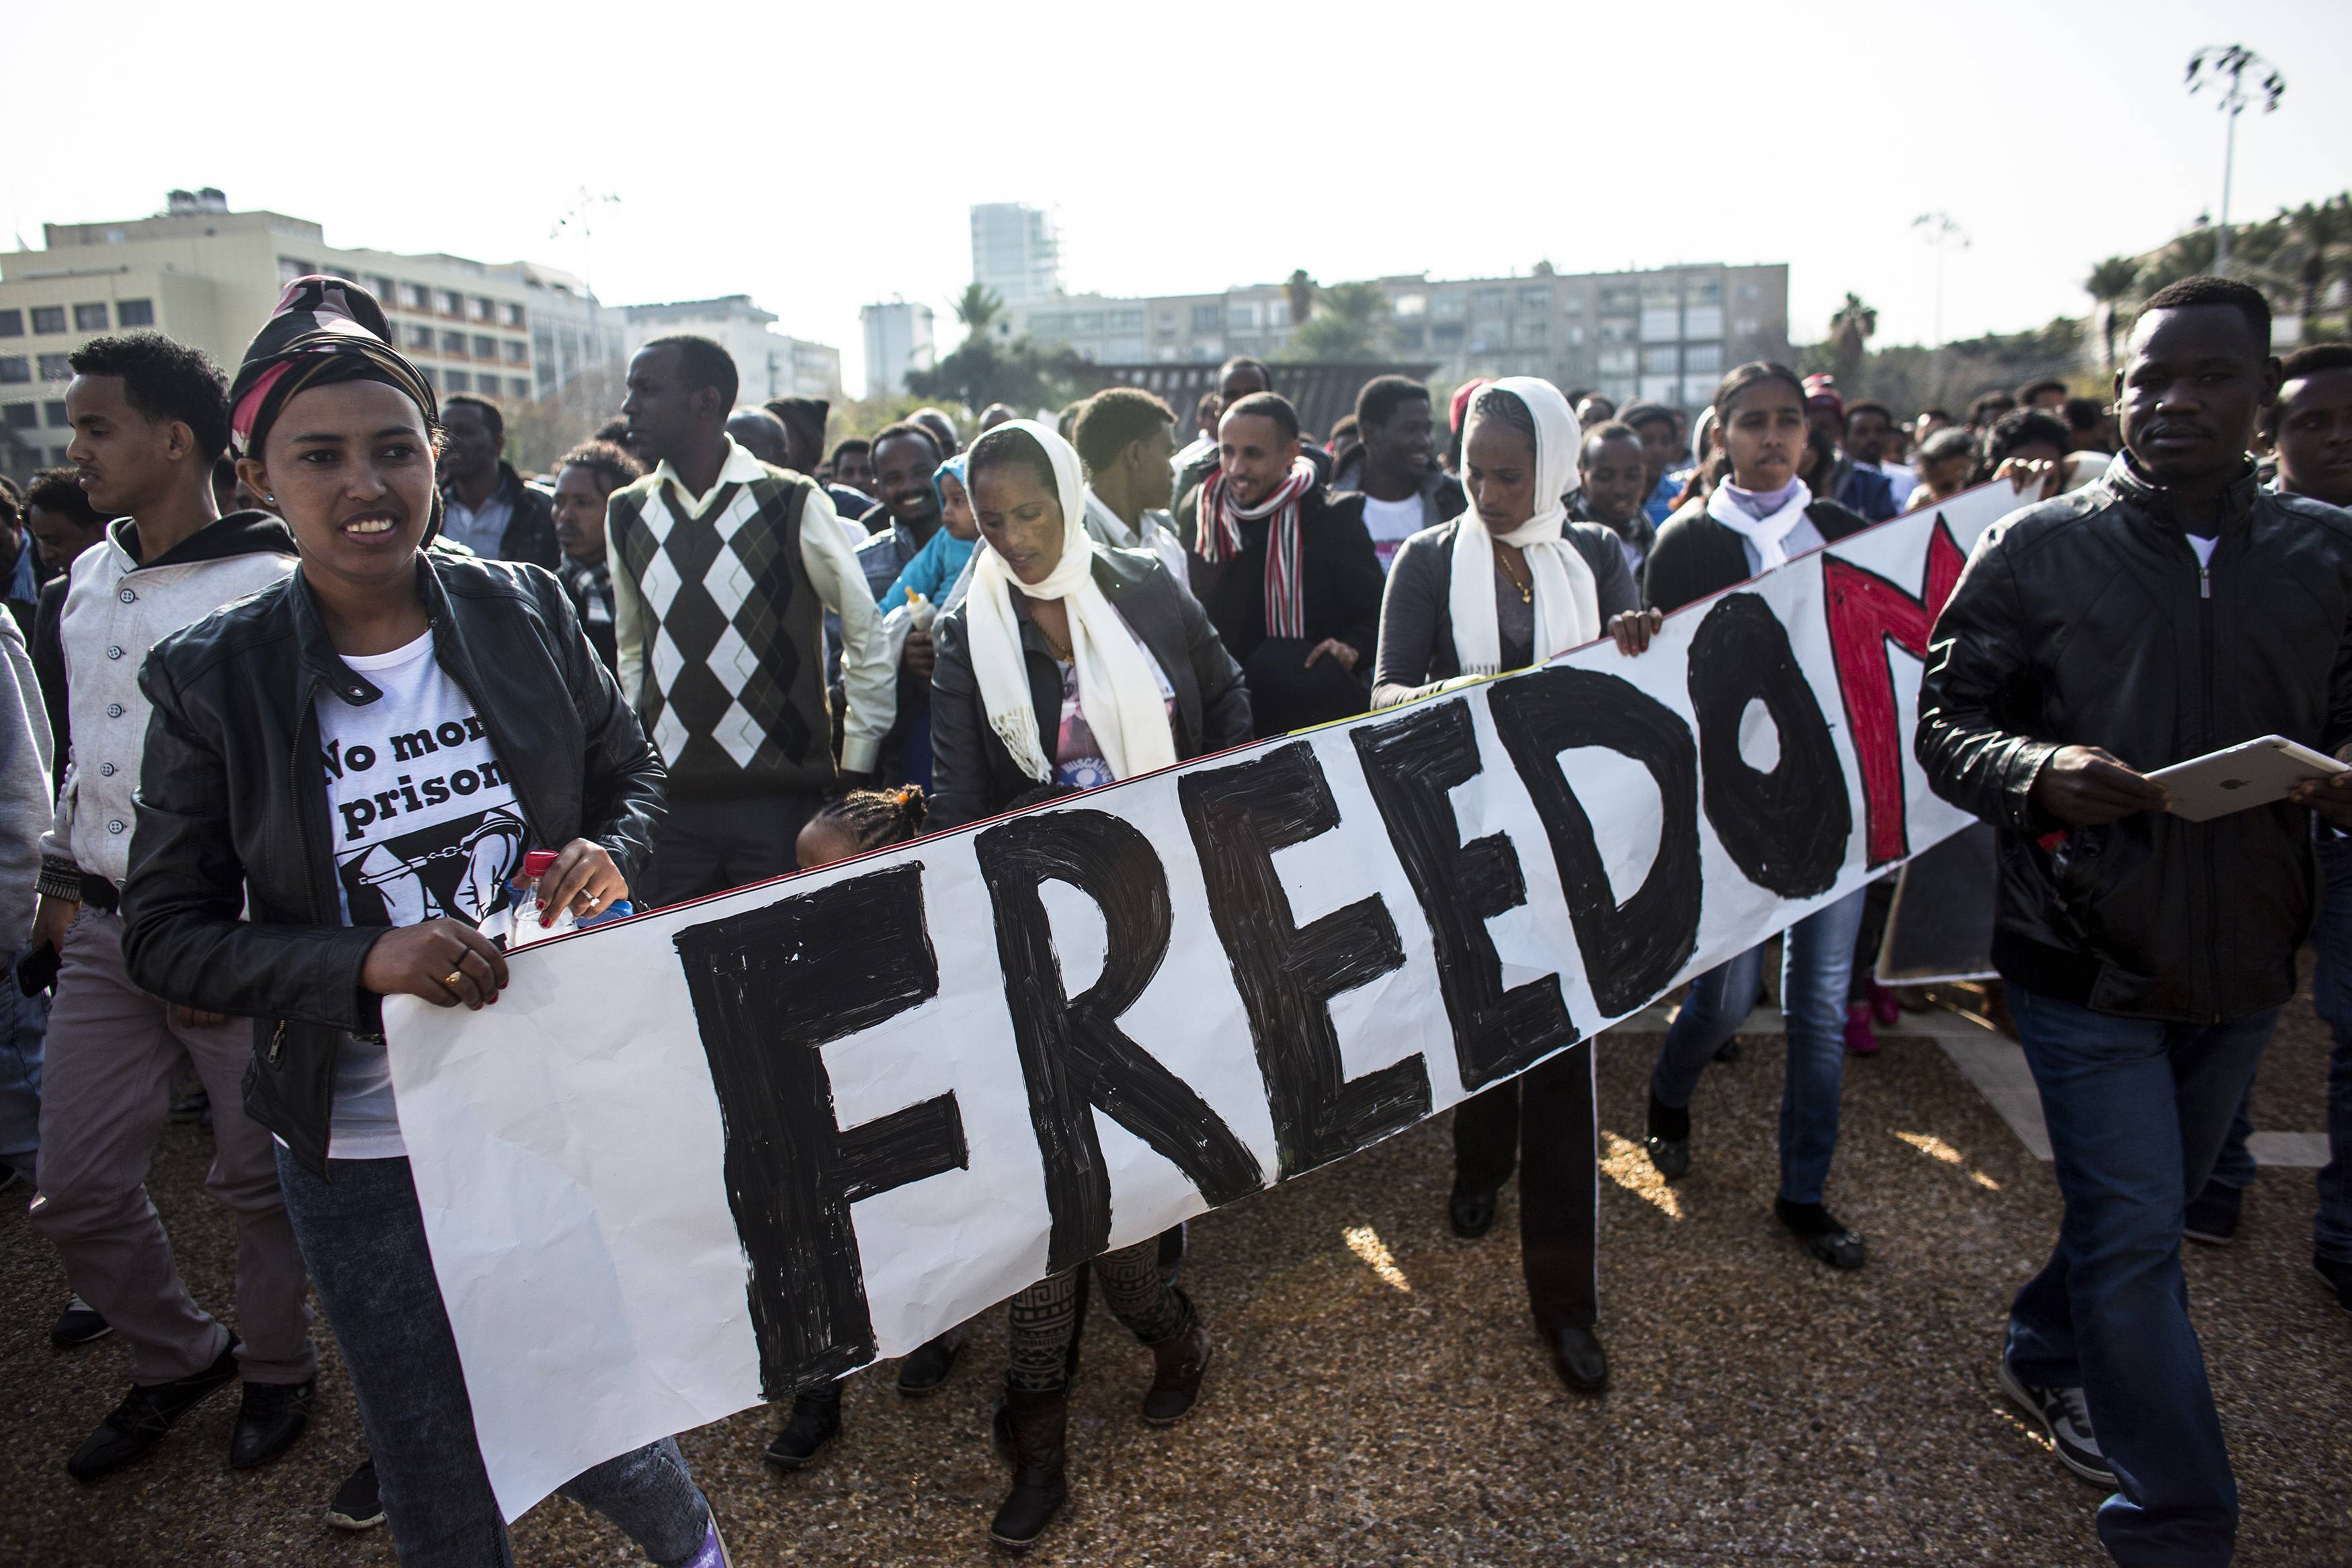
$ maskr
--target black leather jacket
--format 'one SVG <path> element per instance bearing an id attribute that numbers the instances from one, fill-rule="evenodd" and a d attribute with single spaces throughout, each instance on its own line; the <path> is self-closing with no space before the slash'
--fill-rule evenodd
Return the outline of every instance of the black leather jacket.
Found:
<path id="1" fill-rule="evenodd" d="M 169 1000 L 255 1019 L 256 1055 L 244 1079 L 246 1110 L 310 1167 L 324 1174 L 337 1052 L 345 1035 L 381 1033 L 380 999 L 359 985 L 365 956 L 383 928 L 341 925 L 314 698 L 324 686 L 358 704 L 382 695 L 337 656 L 300 571 L 160 643 L 142 668 L 142 685 L 152 704 L 123 904 L 126 967 L 140 988 Z M 614 682 L 586 642 L 558 580 L 536 566 L 471 559 L 436 551 L 423 554 L 417 573 L 441 667 L 473 699 L 539 848 L 588 837 L 606 849 L 624 875 L 635 881 L 663 810 L 664 768 Z"/>
<path id="2" fill-rule="evenodd" d="M 1933 631 L 1915 752 L 1937 794 L 1998 826 L 2001 887 L 1992 956 L 2010 980 L 2104 1012 L 2183 1021 L 2233 1018 L 2283 1003 L 2294 993 L 2294 956 L 2313 920 L 2315 882 L 2307 811 L 2283 802 L 2196 824 L 2162 813 L 2138 813 L 2105 826 L 2067 830 L 2030 801 L 2033 779 L 2062 744 L 2100 746 L 2145 772 L 2273 732 L 2331 753 L 2352 737 L 2352 515 L 2311 500 L 2261 492 L 2249 470 L 2231 490 L 2210 567 L 2201 568 L 2166 492 L 2119 458 L 2104 480 L 2006 517 L 1985 535 Z"/>

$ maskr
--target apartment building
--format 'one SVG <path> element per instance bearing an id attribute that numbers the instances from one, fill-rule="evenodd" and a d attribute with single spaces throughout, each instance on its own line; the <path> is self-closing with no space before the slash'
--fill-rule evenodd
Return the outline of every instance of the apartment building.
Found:
<path id="1" fill-rule="evenodd" d="M 61 461 L 68 438 L 62 393 L 74 348 L 102 333 L 152 327 L 202 348 L 230 372 L 291 277 L 320 272 L 359 281 L 382 301 L 402 349 L 444 392 L 467 392 L 515 402 L 548 396 L 577 374 L 621 356 L 622 332 L 576 277 L 528 261 L 491 264 L 444 254 L 412 255 L 330 246 L 316 222 L 265 211 L 232 212 L 221 191 L 172 192 L 162 214 L 114 222 L 44 225 L 45 249 L 0 253 L 0 463 L 14 472 Z"/>
<path id="2" fill-rule="evenodd" d="M 905 375 L 910 370 L 929 370 L 935 361 L 934 313 L 928 305 L 899 300 L 861 307 L 860 316 L 864 331 L 868 399 L 895 395 L 905 391 Z"/>
<path id="3" fill-rule="evenodd" d="M 734 360 L 740 381 L 739 405 L 757 405 L 775 398 L 798 395 L 837 400 L 843 395 L 839 349 L 784 334 L 774 328 L 778 316 L 756 306 L 747 294 L 710 299 L 623 307 L 625 346 L 629 354 L 652 339 L 673 334 L 696 334 L 719 342 Z"/>
<path id="4" fill-rule="evenodd" d="M 970 208 L 973 279 L 1009 304 L 1050 298 L 1062 293 L 1057 228 L 1050 213 L 1017 204 L 983 204 Z"/>
<path id="5" fill-rule="evenodd" d="M 1402 359 L 1437 361 L 1436 382 L 1456 382 L 1473 376 L 1540 375 L 1565 388 L 1594 388 L 1621 402 L 1639 396 L 1690 408 L 1707 401 L 1725 369 L 1749 359 L 1789 357 L 1787 266 L 1709 263 L 1632 272 L 1561 275 L 1541 263 L 1528 276 L 1441 280 L 1416 274 L 1372 279 L 1389 303 L 1381 350 Z M 997 329 L 1001 335 L 1067 345 L 1096 364 L 1214 363 L 1237 353 L 1272 359 L 1283 350 L 1296 328 L 1286 287 L 1271 282 L 1207 294 L 1133 298 L 1068 295 L 1008 308 Z"/>

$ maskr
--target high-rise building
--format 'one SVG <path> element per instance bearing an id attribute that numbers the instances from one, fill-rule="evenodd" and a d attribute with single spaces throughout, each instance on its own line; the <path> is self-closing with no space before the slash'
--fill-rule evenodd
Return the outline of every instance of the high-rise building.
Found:
<path id="1" fill-rule="evenodd" d="M 1388 301 L 1378 349 L 1402 360 L 1439 362 L 1439 382 L 1511 374 L 1539 375 L 1566 389 L 1593 388 L 1622 402 L 1635 396 L 1693 408 L 1707 401 L 1726 369 L 1748 360 L 1789 358 L 1787 265 L 1698 264 L 1634 272 L 1558 276 L 1542 264 L 1529 276 L 1441 280 L 1416 274 L 1371 279 Z M 1270 358 L 1285 349 L 1297 327 L 1286 286 L 1269 283 L 1195 295 L 1131 298 L 1068 295 L 1010 307 L 993 329 L 1004 340 L 1024 335 L 1043 344 L 1066 344 L 1090 361 L 1105 364 L 1213 363 L 1238 353 Z"/>
<path id="2" fill-rule="evenodd" d="M 577 374 L 621 356 L 620 323 L 569 273 L 528 262 L 489 264 L 444 254 L 407 255 L 328 246 L 318 223 L 265 211 L 233 212 L 221 191 L 171 192 L 164 213 L 136 220 L 44 225 L 45 250 L 0 253 L 0 465 L 14 472 L 61 461 L 68 439 L 63 398 L 70 352 L 93 336 L 151 327 L 203 349 L 230 372 L 292 277 L 320 272 L 360 282 L 383 303 L 402 349 L 443 392 L 478 392 L 514 402 L 549 396 Z"/>
<path id="3" fill-rule="evenodd" d="M 894 395 L 904 391 L 907 371 L 932 368 L 935 355 L 932 310 L 926 305 L 901 300 L 862 307 L 860 316 L 864 329 L 868 398 Z"/>
<path id="4" fill-rule="evenodd" d="M 1051 214 L 1018 204 L 985 204 L 971 207 L 972 279 L 1010 304 L 1050 298 L 1061 292 L 1058 234 Z"/>
<path id="5" fill-rule="evenodd" d="M 748 295 L 734 295 L 713 299 L 624 307 L 625 351 L 633 353 L 650 339 L 674 334 L 696 334 L 719 342 L 734 361 L 740 381 L 738 404 L 755 406 L 774 398 L 796 395 L 838 400 L 843 391 L 839 350 L 831 346 L 793 337 L 774 329 L 777 315 L 755 306 Z"/>

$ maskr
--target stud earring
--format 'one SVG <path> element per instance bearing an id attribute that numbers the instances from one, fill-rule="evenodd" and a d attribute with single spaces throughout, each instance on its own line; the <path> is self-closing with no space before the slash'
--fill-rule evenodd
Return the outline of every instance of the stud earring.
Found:
<path id="1" fill-rule="evenodd" d="M 265 502 L 269 505 L 273 506 L 277 503 L 274 494 L 265 496 Z"/>

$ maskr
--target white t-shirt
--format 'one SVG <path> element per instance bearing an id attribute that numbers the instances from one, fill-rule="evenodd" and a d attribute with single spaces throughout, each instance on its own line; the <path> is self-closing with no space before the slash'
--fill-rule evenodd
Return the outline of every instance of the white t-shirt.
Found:
<path id="1" fill-rule="evenodd" d="M 1424 507 L 1422 496 L 1418 492 L 1399 501 L 1383 501 L 1368 494 L 1364 496 L 1364 522 L 1384 572 L 1403 541 L 1424 528 Z"/>
<path id="2" fill-rule="evenodd" d="M 507 903 L 506 881 L 519 870 L 529 833 L 520 808 L 471 701 L 434 659 L 432 632 L 384 655 L 347 656 L 343 663 L 382 691 L 376 702 L 356 706 L 322 689 L 317 711 L 342 915 L 347 925 L 404 926 L 445 915 L 475 924 Z M 380 1040 L 345 1040 L 338 1055 L 329 1155 L 342 1160 L 404 1155 L 385 1047 Z"/>

